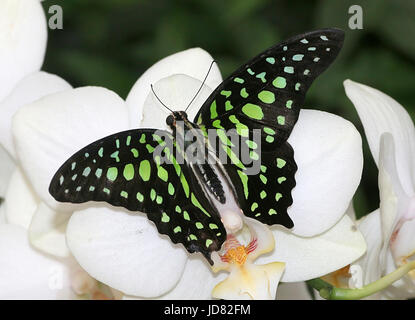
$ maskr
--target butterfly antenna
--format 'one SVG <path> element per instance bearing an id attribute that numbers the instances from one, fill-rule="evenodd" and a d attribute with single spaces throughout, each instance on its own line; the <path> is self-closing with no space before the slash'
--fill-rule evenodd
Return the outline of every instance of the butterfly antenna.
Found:
<path id="1" fill-rule="evenodd" d="M 151 89 L 154 95 L 161 104 L 167 109 L 171 112 L 173 113 L 173 110 L 166 106 L 157 95 L 154 90 L 152 83 L 151 85 Z"/>
<path id="2" fill-rule="evenodd" d="M 200 92 L 204 85 L 210 72 L 212 68 L 214 63 L 218 63 L 214 60 L 213 60 L 210 65 L 209 69 L 200 87 L 193 98 L 190 102 L 186 109 L 185 110 L 186 112 L 188 108 L 189 108 Z"/>

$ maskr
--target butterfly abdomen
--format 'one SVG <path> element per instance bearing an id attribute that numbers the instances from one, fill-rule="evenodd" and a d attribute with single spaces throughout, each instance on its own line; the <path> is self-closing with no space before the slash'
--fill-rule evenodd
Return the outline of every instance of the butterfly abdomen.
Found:
<path id="1" fill-rule="evenodd" d="M 216 173 L 210 165 L 206 163 L 207 164 L 202 164 L 197 166 L 200 176 L 202 179 L 202 183 L 206 184 L 206 185 L 212 196 L 214 196 L 216 200 L 223 204 L 226 202 L 226 198 L 222 183 L 220 179 Z"/>

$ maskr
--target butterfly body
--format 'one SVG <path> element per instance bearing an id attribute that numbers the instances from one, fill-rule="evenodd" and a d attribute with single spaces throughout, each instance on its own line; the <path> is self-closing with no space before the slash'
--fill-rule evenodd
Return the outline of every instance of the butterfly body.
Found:
<path id="1" fill-rule="evenodd" d="M 234 232 L 242 226 L 242 211 L 239 205 L 232 182 L 223 166 L 222 162 L 212 148 L 208 138 L 203 134 L 199 125 L 188 120 L 187 113 L 184 111 L 173 112 L 173 113 L 166 118 L 166 122 L 170 127 L 175 138 L 176 144 L 183 143 L 184 154 L 187 154 L 185 162 L 195 178 L 195 183 L 198 183 L 204 194 L 210 203 L 211 207 L 215 209 L 215 214 L 221 217 L 221 221 L 230 232 Z M 194 159 L 189 159 L 193 155 Z"/>
<path id="2" fill-rule="evenodd" d="M 49 192 L 57 201 L 79 203 L 90 201 L 102 201 L 136 212 L 143 212 L 156 226 L 160 233 L 168 235 L 173 243 L 181 243 L 190 252 L 201 252 L 211 264 L 211 252 L 220 250 L 228 235 L 241 227 L 243 215 L 269 225 L 279 224 L 291 229 L 294 224 L 287 212 L 293 201 L 291 193 L 296 184 L 295 175 L 297 168 L 293 149 L 287 140 L 297 120 L 305 98 L 305 94 L 315 78 L 331 64 L 341 49 L 345 33 L 336 29 L 324 29 L 296 36 L 266 50 L 242 66 L 221 83 L 203 104 L 193 121 L 189 120 L 185 111 L 175 111 L 165 119 L 172 132 L 155 128 L 131 130 L 117 133 L 94 142 L 80 150 L 68 159 L 56 173 L 51 182 Z"/>

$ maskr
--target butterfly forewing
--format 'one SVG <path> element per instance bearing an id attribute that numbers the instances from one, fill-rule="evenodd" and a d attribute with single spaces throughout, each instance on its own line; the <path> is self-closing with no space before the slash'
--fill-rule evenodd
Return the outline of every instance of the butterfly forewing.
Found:
<path id="1" fill-rule="evenodd" d="M 94 142 L 73 155 L 56 173 L 51 183 L 49 190 L 56 200 L 64 202 L 80 203 L 88 201 L 103 201 L 115 206 L 120 206 L 132 211 L 140 211 L 146 213 L 149 219 L 155 223 L 160 233 L 167 234 L 174 243 L 182 243 L 189 252 L 199 251 L 211 262 L 210 253 L 219 249 L 226 238 L 226 234 L 217 212 L 209 203 L 199 185 L 195 183 L 193 175 L 188 166 L 180 162 L 180 153 L 172 136 L 168 132 L 152 129 L 138 129 L 118 133 Z M 158 135 L 161 131 L 163 138 Z"/>
<path id="2" fill-rule="evenodd" d="M 210 96 L 195 117 L 195 121 L 206 133 L 210 129 L 224 131 L 235 130 L 240 137 L 240 146 L 247 144 L 251 150 L 250 155 L 253 161 L 260 159 L 262 171 L 256 175 L 244 175 L 245 170 L 240 151 L 232 152 L 233 148 L 227 139 L 221 139 L 223 143 L 216 148 L 216 152 L 226 149 L 229 156 L 226 162 L 234 164 L 225 166 L 230 175 L 244 213 L 268 224 L 282 224 L 291 228 L 293 224 L 287 213 L 287 209 L 292 203 L 291 192 L 295 185 L 295 173 L 297 169 L 292 149 L 287 140 L 298 118 L 300 109 L 303 105 L 306 92 L 316 77 L 320 74 L 333 62 L 340 50 L 344 39 L 344 34 L 341 30 L 327 29 L 299 35 L 268 49 L 241 67 L 223 82 Z M 255 128 L 260 132 L 260 143 L 251 140 Z"/>

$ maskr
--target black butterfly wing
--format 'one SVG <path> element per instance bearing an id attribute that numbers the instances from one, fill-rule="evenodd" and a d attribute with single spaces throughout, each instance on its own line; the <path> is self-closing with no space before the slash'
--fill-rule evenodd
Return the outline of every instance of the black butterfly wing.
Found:
<path id="1" fill-rule="evenodd" d="M 115 206 L 123 207 L 131 211 L 140 211 L 146 213 L 149 219 L 155 223 L 159 232 L 168 235 L 173 243 L 182 243 L 189 252 L 201 252 L 211 264 L 210 252 L 219 250 L 226 239 L 226 232 L 221 222 L 219 215 L 206 198 L 199 185 L 194 181 L 194 177 L 188 166 L 183 161 L 182 154 L 172 136 L 166 131 L 151 129 L 138 129 L 118 133 L 99 140 L 87 146 L 68 159 L 57 172 L 51 182 L 49 191 L 56 200 L 62 202 L 81 203 L 89 201 L 103 201 Z"/>
<path id="2" fill-rule="evenodd" d="M 218 155 L 224 148 L 228 156 L 226 169 L 233 183 L 242 209 L 246 215 L 267 224 L 280 224 L 291 228 L 293 224 L 287 213 L 287 209 L 292 203 L 291 192 L 295 185 L 295 173 L 297 169 L 294 159 L 294 153 L 287 140 L 298 118 L 300 109 L 303 105 L 306 92 L 314 80 L 319 75 L 334 61 L 342 46 L 344 38 L 343 31 L 335 29 L 324 29 L 296 36 L 268 49 L 241 67 L 216 88 L 195 117 L 195 121 L 204 131 L 215 130 L 223 137 L 225 132 L 234 129 L 233 134 L 239 136 L 241 149 L 247 144 L 250 150 L 249 155 L 251 162 L 260 161 L 262 171 L 257 175 L 247 174 L 241 151 L 234 147 L 226 138 L 222 138 L 216 149 Z M 261 134 L 259 139 L 253 139 L 255 129 Z"/>

